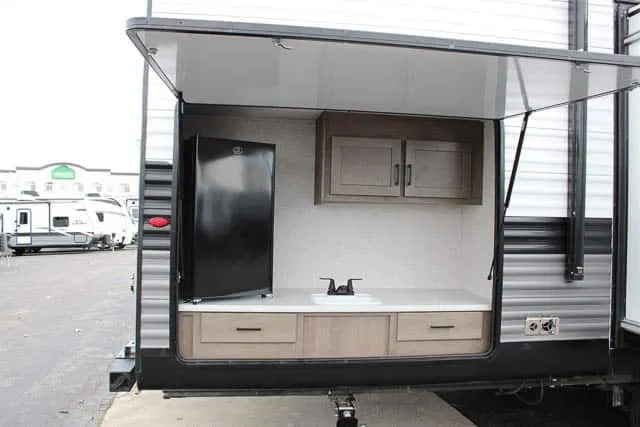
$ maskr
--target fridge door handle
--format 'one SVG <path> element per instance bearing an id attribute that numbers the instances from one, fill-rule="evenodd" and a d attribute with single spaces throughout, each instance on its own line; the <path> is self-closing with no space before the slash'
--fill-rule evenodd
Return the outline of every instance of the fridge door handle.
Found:
<path id="1" fill-rule="evenodd" d="M 411 185 L 412 179 L 412 166 L 411 164 L 407 164 L 406 169 L 407 167 L 406 175 L 406 179 L 407 185 Z"/>
<path id="2" fill-rule="evenodd" d="M 400 175 L 399 168 L 399 164 L 396 163 L 394 166 L 394 185 L 397 186 L 399 185 L 399 173 Z"/>

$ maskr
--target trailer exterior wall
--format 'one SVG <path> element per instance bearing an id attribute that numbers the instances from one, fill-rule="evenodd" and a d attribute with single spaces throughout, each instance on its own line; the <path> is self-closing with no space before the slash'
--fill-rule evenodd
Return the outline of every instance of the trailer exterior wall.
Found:
<path id="1" fill-rule="evenodd" d="M 614 128 L 613 97 L 608 96 L 587 101 L 586 150 L 587 154 L 585 215 L 587 220 L 585 232 L 585 280 L 568 283 L 564 279 L 565 258 L 564 233 L 541 244 L 539 236 L 521 234 L 517 247 L 509 247 L 508 237 L 505 250 L 501 330 L 500 342 L 576 339 L 604 339 L 609 336 L 612 280 L 611 221 L 613 214 L 613 148 Z M 509 210 L 508 215 L 522 218 L 547 217 L 547 221 L 531 223 L 529 227 L 543 232 L 550 236 L 559 231 L 554 220 L 566 217 L 567 207 L 567 163 L 566 150 L 559 157 L 556 151 L 560 146 L 566 147 L 566 123 L 550 117 L 536 131 L 535 141 L 529 134 L 523 154 L 524 160 L 528 149 L 530 157 L 521 163 L 514 191 L 514 208 Z M 606 0 L 588 0 L 588 49 L 598 52 L 613 53 L 613 3 Z M 559 316 L 561 333 L 556 336 L 531 337 L 524 334 L 524 324 L 527 316 Z M 506 225 L 506 233 L 516 237 L 519 227 L 514 226 L 515 221 Z M 505 168 L 508 172 L 513 158 L 507 141 Z M 511 138 L 507 122 L 506 138 Z M 540 253 L 539 247 L 545 247 L 546 254 Z M 567 112 L 565 108 L 551 112 Z M 594 240 L 599 241 L 598 245 L 591 244 Z M 544 195 L 549 190 L 552 196 Z"/>
<path id="2" fill-rule="evenodd" d="M 613 218 L 613 164 L 614 118 L 613 95 L 601 98 L 587 101 L 587 173 L 586 196 L 586 218 Z M 593 52 L 614 53 L 614 0 L 588 0 L 588 50 Z"/>
<path id="3" fill-rule="evenodd" d="M 639 169 L 640 153 L 638 142 L 640 138 L 640 128 L 635 118 L 640 111 L 640 98 L 637 93 L 630 93 L 627 100 L 628 108 L 628 124 L 626 129 L 628 133 L 627 168 L 621 172 L 626 173 L 627 177 L 626 200 L 627 204 L 626 233 L 626 242 L 622 243 L 626 246 L 626 257 L 621 260 L 626 266 L 626 282 L 624 310 L 621 314 L 622 326 L 626 330 L 635 334 L 639 334 L 640 316 L 640 288 L 639 284 L 640 271 L 638 261 L 640 254 L 640 231 L 638 227 L 640 207 L 640 192 L 637 184 L 640 177 Z M 637 38 L 640 27 L 640 17 L 636 13 L 629 22 L 629 38 L 626 47 L 630 55 L 640 55 L 640 42 Z"/>
<path id="4" fill-rule="evenodd" d="M 296 25 L 320 25 L 336 28 L 400 32 L 412 34 L 561 48 L 566 48 L 568 41 L 568 2 L 551 0 L 541 1 L 464 1 L 430 4 L 419 1 L 345 1 L 329 3 L 243 1 L 239 2 L 153 0 L 151 16 L 224 20 L 239 20 Z M 566 216 L 567 144 L 567 109 L 564 107 L 532 115 L 509 216 L 562 218 Z M 170 214 L 170 207 L 175 99 L 152 71 L 148 80 L 144 159 L 146 163 L 145 192 L 142 196 L 143 215 L 146 219 L 159 213 Z M 583 305 L 579 288 L 562 282 L 564 258 L 559 253 L 555 259 L 530 254 L 525 264 L 515 258 L 505 259 L 505 273 L 529 274 L 546 268 L 550 270 L 549 276 L 524 292 L 516 281 L 504 280 L 505 291 L 509 297 L 503 302 L 502 341 L 529 341 L 523 333 L 523 316 L 512 318 L 507 314 L 525 305 L 531 313 L 553 310 L 549 303 L 549 280 L 569 299 L 573 298 L 574 316 L 561 320 L 569 331 L 591 316 L 593 304 Z M 169 230 L 157 231 L 145 226 L 142 238 L 140 341 L 141 348 L 169 348 Z M 607 168 L 611 161 L 611 143 L 606 137 L 613 116 L 608 104 L 589 104 L 589 140 L 598 140 L 588 149 L 602 152 L 596 163 L 588 163 L 587 198 L 587 216 L 610 217 L 612 178 Z M 520 125 L 519 118 L 505 122 L 505 177 L 509 176 Z M 610 281 L 605 273 L 592 278 L 599 308 L 608 305 Z M 590 28 L 590 38 L 600 49 L 607 49 L 607 36 L 602 35 L 610 28 L 600 24 Z M 604 22 L 613 5 L 592 1 L 595 6 L 589 10 L 595 22 Z M 576 332 L 561 338 L 582 339 L 608 335 L 599 323 L 596 331 Z M 602 257 L 594 268 L 587 258 L 586 271 L 602 271 Z M 603 117 L 601 126 L 596 118 Z"/>

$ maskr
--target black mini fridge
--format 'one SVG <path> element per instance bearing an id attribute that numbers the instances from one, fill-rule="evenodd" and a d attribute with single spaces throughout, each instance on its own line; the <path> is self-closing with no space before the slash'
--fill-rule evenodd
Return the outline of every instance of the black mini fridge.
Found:
<path id="1" fill-rule="evenodd" d="M 270 294 L 272 289 L 275 168 L 275 144 L 209 138 L 197 136 L 187 141 L 187 164 L 191 163 L 190 178 L 185 185 L 191 187 L 192 203 L 187 203 L 184 220 L 192 222 L 190 233 L 192 242 L 190 251 L 185 252 L 185 256 L 190 257 L 191 274 L 180 295 L 185 299 L 206 300 L 260 294 Z"/>

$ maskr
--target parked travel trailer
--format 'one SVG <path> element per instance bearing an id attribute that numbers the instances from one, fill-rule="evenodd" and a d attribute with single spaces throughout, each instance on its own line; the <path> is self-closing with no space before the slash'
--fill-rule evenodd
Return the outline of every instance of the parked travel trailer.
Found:
<path id="1" fill-rule="evenodd" d="M 596 384 L 613 393 L 612 403 L 629 409 L 633 427 L 640 421 L 640 346 L 639 220 L 640 187 L 631 185 L 640 175 L 640 129 L 632 119 L 640 110 L 639 9 L 617 1 L 464 1 L 437 5 L 422 1 L 318 4 L 281 2 L 150 2 L 149 16 L 127 21 L 127 34 L 147 64 L 140 200 L 142 231 L 138 248 L 136 337 L 120 352 L 110 376 L 111 390 L 160 389 L 170 396 L 348 392 L 384 389 L 501 388 L 514 390 Z M 338 425 L 353 425 L 353 401 L 344 396 L 337 399 Z"/>
<path id="2" fill-rule="evenodd" d="M 122 248 L 135 242 L 138 231 L 138 225 L 136 220 L 132 217 L 124 199 L 113 197 L 95 195 L 86 197 L 63 197 L 50 196 L 40 200 L 71 201 L 81 201 L 91 207 L 97 222 L 97 226 L 105 237 L 103 247 L 109 247 Z"/>
<path id="3" fill-rule="evenodd" d="M 129 216 L 132 218 L 134 231 L 135 229 L 133 240 L 136 241 L 139 227 L 139 216 L 138 197 L 133 195 L 127 196 L 119 196 L 115 198 L 126 208 Z"/>
<path id="4" fill-rule="evenodd" d="M 137 232 L 136 225 L 128 210 L 125 205 L 114 198 L 88 198 L 85 203 L 95 212 L 98 218 L 98 227 L 103 234 L 109 236 L 110 244 L 119 249 L 124 247 L 133 243 Z"/>
<path id="5" fill-rule="evenodd" d="M 43 248 L 87 248 L 99 245 L 103 236 L 97 228 L 95 214 L 83 204 L 79 202 L 63 201 L 6 201 L 0 203 L 0 232 L 8 234 L 8 247 L 17 255 L 32 252 L 38 252 Z"/>

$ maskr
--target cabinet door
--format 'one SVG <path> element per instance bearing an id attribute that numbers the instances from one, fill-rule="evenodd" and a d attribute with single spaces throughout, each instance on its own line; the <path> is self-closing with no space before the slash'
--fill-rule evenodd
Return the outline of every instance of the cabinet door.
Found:
<path id="1" fill-rule="evenodd" d="M 339 195 L 386 196 L 401 196 L 400 175 L 401 151 L 402 141 L 393 139 L 363 138 L 333 137 L 331 147 L 331 193 Z"/>
<path id="2" fill-rule="evenodd" d="M 382 357 L 388 355 L 389 337 L 389 315 L 339 315 L 305 315 L 303 322 L 303 353 L 305 357 L 331 358 L 356 357 Z"/>
<path id="3" fill-rule="evenodd" d="M 472 148 L 470 143 L 435 141 L 413 141 L 409 140 L 406 144 L 405 184 L 404 191 L 405 196 L 412 197 L 457 198 L 464 199 L 470 197 L 471 183 Z"/>

